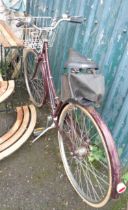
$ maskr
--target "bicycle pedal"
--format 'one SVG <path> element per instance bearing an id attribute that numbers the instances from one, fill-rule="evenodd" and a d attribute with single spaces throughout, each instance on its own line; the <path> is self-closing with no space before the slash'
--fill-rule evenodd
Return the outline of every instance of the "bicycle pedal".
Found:
<path id="1" fill-rule="evenodd" d="M 44 127 L 41 127 L 34 129 L 34 133 L 33 131 L 34 136 L 38 136 L 39 134 L 45 130 L 45 128 Z"/>

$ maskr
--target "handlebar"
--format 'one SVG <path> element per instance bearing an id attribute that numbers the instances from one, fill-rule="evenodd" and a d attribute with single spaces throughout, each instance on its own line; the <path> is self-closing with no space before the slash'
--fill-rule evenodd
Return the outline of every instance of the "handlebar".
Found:
<path id="1" fill-rule="evenodd" d="M 80 23 L 80 24 L 84 22 L 86 19 L 80 16 L 71 16 L 70 18 L 70 22 L 75 23 Z"/>
<path id="2" fill-rule="evenodd" d="M 18 27 L 24 26 L 27 27 L 34 27 L 36 29 L 40 31 L 44 31 L 44 30 L 48 32 L 51 31 L 52 31 L 63 21 L 68 21 L 68 22 L 81 24 L 82 23 L 86 20 L 86 18 L 79 16 L 70 16 L 66 14 L 63 14 L 62 17 L 58 18 L 53 18 L 53 19 L 49 17 L 25 17 L 23 21 L 23 17 L 21 21 L 21 18 L 16 25 Z M 52 19 L 51 25 L 49 26 L 47 26 L 39 27 L 35 25 L 36 19 L 37 18 L 45 18 Z"/>

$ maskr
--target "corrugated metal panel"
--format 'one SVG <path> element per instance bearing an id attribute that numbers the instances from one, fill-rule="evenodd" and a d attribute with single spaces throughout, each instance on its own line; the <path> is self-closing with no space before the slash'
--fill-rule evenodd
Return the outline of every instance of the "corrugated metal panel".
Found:
<path id="1" fill-rule="evenodd" d="M 60 25 L 53 48 L 50 49 L 50 60 L 53 74 L 55 79 L 55 83 L 58 90 L 60 86 L 60 78 L 63 71 L 64 73 L 64 64 L 66 60 L 67 56 L 68 49 L 72 47 L 76 49 L 80 52 L 94 59 L 99 65 L 105 76 L 106 82 L 106 94 L 102 108 L 102 115 L 106 122 L 109 126 L 115 139 L 118 148 L 123 148 L 123 152 L 121 155 L 121 157 L 123 164 L 128 164 L 128 94 L 128 79 L 127 81 L 128 69 L 128 4 L 127 0 L 63 0 L 31 0 L 29 3 L 29 12 L 33 15 L 42 15 L 59 16 L 64 13 L 68 13 L 72 15 L 80 15 L 86 17 L 87 19 L 86 23 L 82 25 L 77 25 L 69 23 L 64 23 Z"/>

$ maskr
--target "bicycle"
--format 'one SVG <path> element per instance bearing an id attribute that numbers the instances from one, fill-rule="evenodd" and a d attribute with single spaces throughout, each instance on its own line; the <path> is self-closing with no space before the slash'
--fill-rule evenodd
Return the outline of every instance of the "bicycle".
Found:
<path id="1" fill-rule="evenodd" d="M 24 60 L 24 73 L 26 85 L 31 100 L 38 108 L 45 104 L 47 99 L 49 98 L 51 111 L 52 124 L 38 135 L 33 141 L 33 143 L 48 131 L 51 129 L 56 127 L 58 130 L 58 137 L 60 152 L 65 171 L 70 182 L 75 190 L 82 199 L 84 201 L 89 205 L 96 208 L 102 207 L 107 203 L 109 199 L 118 197 L 118 193 L 125 192 L 125 186 L 121 184 L 120 164 L 114 141 L 107 127 L 99 115 L 93 107 L 87 104 L 83 104 L 79 101 L 74 99 L 69 99 L 63 102 L 59 98 L 56 93 L 51 73 L 48 55 L 48 49 L 50 37 L 60 23 L 63 21 L 78 23 L 82 23 L 85 19 L 81 17 L 64 15 L 59 19 L 53 19 L 50 17 L 43 17 L 44 23 L 48 21 L 50 25 L 44 24 L 44 27 L 38 27 L 35 23 L 39 21 L 34 17 L 30 21 L 23 20 L 19 22 L 19 26 L 24 25 L 24 30 L 28 31 L 25 39 L 28 41 L 26 45 L 29 43 L 31 48 L 37 47 L 39 52 L 38 55 L 34 49 L 26 49 L 24 55 L 23 62 Z M 94 63 L 90 62 L 84 62 L 81 64 L 87 66 L 90 68 L 94 68 Z M 76 62 L 71 59 L 75 67 Z M 77 67 L 81 67 L 77 62 Z M 96 156 L 101 153 L 100 157 Z M 28 36 L 31 40 L 27 39 Z"/>

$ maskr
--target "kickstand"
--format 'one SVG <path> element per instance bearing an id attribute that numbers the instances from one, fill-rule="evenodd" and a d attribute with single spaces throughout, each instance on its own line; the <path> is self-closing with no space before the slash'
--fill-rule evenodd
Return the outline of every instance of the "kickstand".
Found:
<path id="1" fill-rule="evenodd" d="M 37 135 L 36 138 L 33 139 L 31 143 L 32 144 L 35 142 L 42 136 L 47 132 L 52 129 L 56 127 L 55 123 L 53 121 L 52 123 L 49 127 L 48 125 L 50 120 L 51 122 L 51 119 L 52 118 L 48 117 L 46 127 L 46 129 L 40 129 L 42 130 L 34 133 Z"/>

